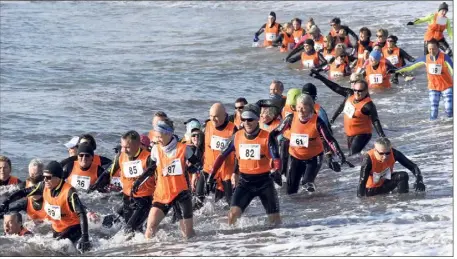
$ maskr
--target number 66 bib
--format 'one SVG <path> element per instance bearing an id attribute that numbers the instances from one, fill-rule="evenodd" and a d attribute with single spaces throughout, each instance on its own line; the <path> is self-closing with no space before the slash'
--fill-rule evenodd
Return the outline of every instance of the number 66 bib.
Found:
<path id="1" fill-rule="evenodd" d="M 123 170 L 125 177 L 130 178 L 138 177 L 143 174 L 142 160 L 137 160 L 133 161 L 123 162 Z"/>
<path id="2" fill-rule="evenodd" d="M 239 153 L 240 159 L 247 160 L 260 160 L 260 144 L 239 144 Z"/>
<path id="3" fill-rule="evenodd" d="M 52 205 L 48 204 L 50 203 L 45 202 L 45 210 L 46 214 L 52 218 L 52 219 L 57 220 L 61 220 L 61 211 L 60 206 Z"/>

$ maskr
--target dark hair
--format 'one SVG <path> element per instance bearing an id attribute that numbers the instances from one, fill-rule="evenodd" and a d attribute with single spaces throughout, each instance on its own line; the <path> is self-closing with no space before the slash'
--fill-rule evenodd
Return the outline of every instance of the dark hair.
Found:
<path id="1" fill-rule="evenodd" d="M 154 117 L 167 118 L 168 118 L 167 114 L 165 112 L 161 111 L 158 111 L 154 113 Z"/>
<path id="2" fill-rule="evenodd" d="M 361 33 L 366 32 L 369 38 L 372 36 L 371 30 L 366 27 L 362 27 L 359 31 Z"/>
<path id="3" fill-rule="evenodd" d="M 12 168 L 11 161 L 8 157 L 0 155 L 0 162 L 5 162 L 10 166 L 8 167 Z"/>
<path id="4" fill-rule="evenodd" d="M 284 86 L 282 82 L 278 80 L 273 80 L 272 83 L 279 86 L 280 90 L 283 91 L 284 91 Z"/>
<path id="5" fill-rule="evenodd" d="M 438 46 L 438 41 L 436 39 L 432 38 L 431 40 L 427 41 L 427 46 L 429 44 L 433 44 L 437 46 Z"/>
<path id="6" fill-rule="evenodd" d="M 359 83 L 360 83 L 364 86 L 364 90 L 367 90 L 368 88 L 368 84 L 365 80 L 361 79 L 362 80 L 356 80 L 354 84 Z"/>
<path id="7" fill-rule="evenodd" d="M 89 134 L 84 134 L 80 136 L 78 143 L 78 145 L 80 144 L 82 139 L 84 139 L 88 140 L 87 143 L 89 143 L 93 150 L 96 150 L 96 142 L 93 136 Z"/>
<path id="8" fill-rule="evenodd" d="M 235 102 L 236 103 L 241 102 L 245 104 L 245 105 L 249 103 L 247 101 L 245 98 L 241 97 L 239 98 L 237 98 Z"/>
<path id="9" fill-rule="evenodd" d="M 121 138 L 127 140 L 135 141 L 136 142 L 140 142 L 140 137 L 139 133 L 133 130 L 131 130 L 123 134 Z"/>
<path id="10" fill-rule="evenodd" d="M 10 216 L 14 216 L 17 220 L 18 223 L 20 223 L 18 224 L 22 226 L 23 221 L 22 216 L 19 212 L 13 211 L 15 212 L 10 212 L 7 214 L 6 215 Z"/>
<path id="11" fill-rule="evenodd" d="M 331 22 L 331 23 L 340 24 L 341 24 L 341 22 L 340 18 L 336 17 L 332 19 Z"/>
<path id="12" fill-rule="evenodd" d="M 298 18 L 295 18 L 291 20 L 292 24 L 295 20 L 296 21 L 300 24 L 302 24 L 302 20 Z"/>

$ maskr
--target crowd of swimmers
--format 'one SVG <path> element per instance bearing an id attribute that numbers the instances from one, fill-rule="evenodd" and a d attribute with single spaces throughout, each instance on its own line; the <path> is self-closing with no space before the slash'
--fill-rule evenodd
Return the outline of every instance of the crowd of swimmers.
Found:
<path id="1" fill-rule="evenodd" d="M 210 107 L 207 120 L 203 122 L 193 118 L 185 122 L 186 132 L 182 138 L 175 134 L 175 126 L 171 118 L 163 111 L 156 112 L 152 118 L 151 129 L 148 134 L 140 135 L 135 129 L 124 132 L 116 146 L 114 159 L 96 154 L 96 140 L 90 133 L 75 137 L 65 144 L 70 155 L 61 161 L 52 161 L 46 164 L 39 159 L 33 159 L 28 166 L 28 177 L 24 182 L 12 175 L 13 163 L 7 156 L 0 156 L 0 186 L 19 185 L 19 189 L 7 197 L 0 206 L 0 213 L 4 221 L 4 232 L 9 235 L 32 235 L 23 225 L 22 211 L 37 224 L 45 220 L 49 221 L 56 239 L 70 239 L 82 253 L 91 249 L 88 220 L 102 220 L 105 228 L 124 221 L 123 231 L 129 235 L 141 232 L 148 238 L 153 237 L 166 215 L 172 210 L 172 224 L 177 222 L 184 238 L 194 237 L 193 212 L 202 208 L 208 195 L 214 195 L 214 202 L 227 202 L 228 224 L 234 224 L 255 197 L 259 197 L 267 215 L 269 223 L 275 226 L 281 223 L 280 202 L 277 189 L 284 188 L 287 195 L 297 194 L 300 188 L 311 194 L 317 191 L 315 180 L 323 165 L 338 173 L 342 166 L 355 167 L 347 158 L 358 154 L 362 157 L 356 193 L 358 197 L 379 195 L 392 192 L 409 193 L 409 174 L 405 171 L 395 171 L 394 166 L 397 161 L 415 176 L 413 187 L 415 191 L 425 191 L 422 174 L 418 166 L 392 145 L 383 130 L 375 104 L 369 93 L 369 88 L 388 88 L 398 83 L 398 75 L 403 75 L 422 64 L 426 66 L 431 107 L 430 120 L 437 119 L 440 96 L 445 98 L 445 114 L 452 118 L 452 53 L 443 36 L 444 29 L 452 36 L 446 14 L 449 6 L 443 2 L 436 13 L 407 24 L 412 25 L 427 21 L 429 25 L 425 38 L 425 56 L 415 59 L 397 46 L 398 38 L 383 29 L 377 30 L 377 42 L 370 41 L 371 31 L 365 27 L 361 28 L 358 36 L 337 17 L 329 21 L 332 29 L 325 37 L 311 18 L 303 29 L 300 19 L 296 18 L 282 26 L 277 22 L 275 13 L 271 12 L 266 23 L 255 33 L 254 42 L 258 42 L 260 34 L 265 33 L 263 47 L 276 46 L 288 54 L 286 62 L 300 61 L 304 68 L 310 70 L 310 75 L 344 98 L 330 120 L 325 110 L 317 101 L 318 92 L 315 84 L 307 83 L 299 88 L 290 88 L 285 96 L 283 82 L 274 79 L 269 87 L 270 98 L 250 103 L 243 97 L 234 101 L 235 112 L 229 115 L 225 106 L 218 101 Z M 77 193 L 93 191 L 118 194 L 121 204 L 115 213 L 99 219 L 96 212 L 85 206 Z M 333 122 L 343 113 L 343 130 L 347 140 L 345 153 L 334 136 Z M 343 87 L 334 81 L 346 76 L 350 76 L 350 87 Z M 364 151 L 372 137 L 373 127 L 379 137 L 368 151 Z M 405 68 L 406 60 L 414 63 Z M 329 70 L 328 77 L 320 73 Z"/>

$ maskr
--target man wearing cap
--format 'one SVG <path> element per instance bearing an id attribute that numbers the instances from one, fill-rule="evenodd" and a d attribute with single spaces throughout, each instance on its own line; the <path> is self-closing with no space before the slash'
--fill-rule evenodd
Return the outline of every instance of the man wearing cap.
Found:
<path id="1" fill-rule="evenodd" d="M 280 172 L 281 168 L 281 161 L 279 157 L 278 146 L 276 141 L 273 136 L 259 127 L 260 109 L 256 104 L 249 104 L 245 106 L 241 115 L 243 129 L 235 133 L 234 138 L 227 143 L 225 147 L 215 161 L 210 174 L 211 175 L 218 171 L 226 159 L 234 152 L 238 162 L 239 168 L 240 180 L 231 200 L 228 222 L 230 225 L 234 224 L 255 197 L 259 197 L 266 212 L 270 223 L 277 225 L 281 223 L 278 195 L 273 182 L 272 177 L 277 184 L 282 185 L 282 181 Z"/>
<path id="2" fill-rule="evenodd" d="M 300 60 L 301 60 L 302 66 L 304 69 L 319 68 L 324 66 L 327 65 L 327 61 L 321 53 L 316 51 L 314 47 L 314 41 L 311 39 L 307 39 L 304 43 L 304 50 L 301 54 L 290 58 L 285 60 L 289 63 L 294 63 Z"/>
<path id="3" fill-rule="evenodd" d="M 44 208 L 47 215 L 47 219 L 51 222 L 53 230 L 53 237 L 59 239 L 69 239 L 74 243 L 80 240 L 77 245 L 78 250 L 84 252 L 90 249 L 88 229 L 88 224 L 85 207 L 80 201 L 76 191 L 70 184 L 65 182 L 63 178 L 63 170 L 61 165 L 56 161 L 50 161 L 43 171 L 44 181 L 34 186 L 16 191 L 8 198 L 4 202 L 0 207 L 0 212 L 7 211 L 10 203 L 21 198 L 28 197 L 34 195 L 43 195 L 44 203 Z"/>
<path id="4" fill-rule="evenodd" d="M 378 50 L 374 50 L 370 53 L 369 60 L 369 64 L 363 69 L 361 71 L 362 74 L 365 73 L 365 79 L 369 84 L 369 88 L 390 88 L 391 86 L 390 78 L 390 74 L 395 72 L 398 69 L 390 63 L 386 58 L 382 57 L 382 53 Z"/>
<path id="5" fill-rule="evenodd" d="M 411 56 L 402 49 L 398 47 L 397 48 L 397 44 L 398 38 L 394 35 L 389 35 L 386 41 L 387 43 L 385 48 L 382 48 L 382 53 L 384 57 L 385 58 L 390 61 L 391 64 L 397 68 L 403 67 L 406 63 L 405 60 L 408 60 L 410 62 L 414 62 L 417 60 Z M 394 74 L 391 79 L 391 83 L 398 84 L 398 74 Z"/>
<path id="6" fill-rule="evenodd" d="M 429 54 L 427 43 L 432 39 L 438 41 L 439 46 L 448 56 L 452 57 L 453 55 L 449 45 L 446 41 L 444 37 L 444 30 L 447 30 L 449 37 L 453 40 L 453 30 L 451 27 L 451 21 L 446 15 L 449 9 L 447 3 L 443 2 L 439 6 L 437 13 L 433 13 L 425 17 L 417 19 L 413 22 L 408 22 L 407 25 L 415 25 L 427 22 L 429 23 L 427 30 L 424 36 L 424 55 Z"/>
<path id="7" fill-rule="evenodd" d="M 202 208 L 205 197 L 205 194 L 211 191 L 216 192 L 217 199 L 221 199 L 221 195 L 220 191 L 223 191 L 226 200 L 229 205 L 232 197 L 232 189 L 233 191 L 232 178 L 235 182 L 235 158 L 234 154 L 230 154 L 218 170 L 210 174 L 211 170 L 216 159 L 225 148 L 230 140 L 237 130 L 235 124 L 229 121 L 224 105 L 218 102 L 212 105 L 209 111 L 209 122 L 206 124 L 204 132 L 205 136 L 204 157 L 203 171 L 199 175 L 196 185 L 197 201 L 194 207 L 196 209 Z M 214 190 L 217 182 L 219 191 Z M 195 174 L 193 178 L 197 177 Z"/>
<path id="8" fill-rule="evenodd" d="M 20 184 L 22 181 L 18 179 L 18 178 L 11 175 L 12 169 L 12 165 L 11 161 L 8 157 L 0 155 L 0 186 L 2 186 Z"/>
<path id="9" fill-rule="evenodd" d="M 282 30 L 282 28 L 281 24 L 277 23 L 276 22 L 276 16 L 275 12 L 270 12 L 267 23 L 266 23 L 256 32 L 253 40 L 254 42 L 258 42 L 259 40 L 258 36 L 264 32 L 265 32 L 265 38 L 263 46 L 266 47 L 271 46 L 278 36 L 280 31 Z"/>
<path id="10" fill-rule="evenodd" d="M 79 141 L 79 137 L 78 136 L 74 136 L 70 141 L 64 144 L 64 146 L 68 149 L 69 157 L 71 157 L 76 156 L 77 152 L 77 145 Z"/>
<path id="11" fill-rule="evenodd" d="M 90 186 L 94 184 L 103 172 L 103 168 L 93 162 L 94 156 L 94 151 L 91 145 L 87 143 L 82 143 L 78 145 L 77 156 L 77 161 L 70 163 L 66 164 L 63 168 L 63 178 L 75 188 L 79 190 L 89 190 Z"/>

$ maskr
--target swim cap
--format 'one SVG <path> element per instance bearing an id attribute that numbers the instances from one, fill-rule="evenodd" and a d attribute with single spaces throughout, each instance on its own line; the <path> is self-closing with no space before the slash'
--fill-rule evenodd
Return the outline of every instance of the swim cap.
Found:
<path id="1" fill-rule="evenodd" d="M 305 41 L 305 45 L 306 44 L 313 46 L 314 46 L 314 41 L 311 39 L 306 39 Z"/>
<path id="2" fill-rule="evenodd" d="M 302 88 L 302 93 L 307 94 L 313 97 L 314 100 L 317 95 L 317 89 L 315 85 L 311 83 L 306 83 Z"/>
<path id="3" fill-rule="evenodd" d="M 165 134 L 169 134 L 171 135 L 175 132 L 174 131 L 173 127 L 172 127 L 163 121 L 158 121 L 156 125 L 153 128 L 154 131 Z"/>
<path id="4" fill-rule="evenodd" d="M 398 40 L 398 37 L 394 35 L 390 35 L 386 38 L 388 39 L 392 39 L 394 42 L 395 44 Z"/>
<path id="5" fill-rule="evenodd" d="M 190 133 L 189 134 L 195 129 L 201 130 L 201 124 L 197 119 L 193 118 L 189 120 L 185 123 L 186 125 L 186 133 Z"/>
<path id="6" fill-rule="evenodd" d="M 50 174 L 55 177 L 62 178 L 63 174 L 63 170 L 61 164 L 56 161 L 50 161 L 46 166 L 43 172 L 45 174 Z"/>
<path id="7" fill-rule="evenodd" d="M 440 5 L 438 11 L 439 11 L 443 9 L 447 11 L 448 11 L 448 4 L 444 2 L 441 4 Z"/>
<path id="8" fill-rule="evenodd" d="M 340 18 L 337 17 L 333 18 L 330 22 L 330 23 L 341 24 L 341 22 Z"/>
<path id="9" fill-rule="evenodd" d="M 146 135 L 141 135 L 140 140 L 141 144 L 147 147 L 150 146 L 150 140 L 148 136 Z"/>
<path id="10" fill-rule="evenodd" d="M 254 104 L 246 104 L 241 114 L 241 118 L 244 119 L 253 119 L 258 120 L 260 117 L 260 109 L 258 105 Z"/>
<path id="11" fill-rule="evenodd" d="M 276 20 L 276 16 L 275 12 L 271 11 L 269 14 L 269 16 L 271 16 L 275 18 Z"/>
<path id="12" fill-rule="evenodd" d="M 296 88 L 292 88 L 287 92 L 287 96 L 286 103 L 288 105 L 296 105 L 296 101 L 297 97 L 301 94 L 301 89 Z"/>
<path id="13" fill-rule="evenodd" d="M 282 95 L 278 94 L 270 94 L 269 97 L 270 99 L 275 100 L 282 100 Z"/>
<path id="14" fill-rule="evenodd" d="M 84 153 L 89 154 L 93 156 L 94 155 L 94 151 L 92 147 L 89 143 L 85 142 L 84 142 L 80 144 L 79 144 L 77 152 L 78 156 L 80 153 Z"/>
<path id="15" fill-rule="evenodd" d="M 381 52 L 377 51 L 378 50 L 374 50 L 370 53 L 370 57 L 372 57 L 377 61 L 379 61 L 381 58 Z"/>
<path id="16" fill-rule="evenodd" d="M 280 99 L 264 99 L 257 101 L 257 105 L 262 108 L 263 107 L 275 107 L 279 109 L 282 107 L 282 98 Z"/>

